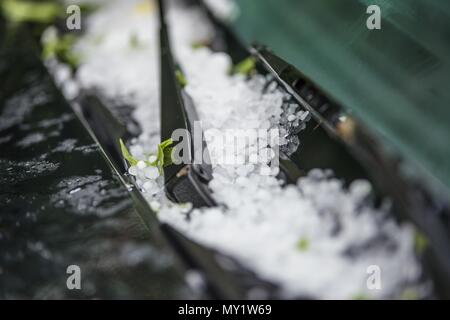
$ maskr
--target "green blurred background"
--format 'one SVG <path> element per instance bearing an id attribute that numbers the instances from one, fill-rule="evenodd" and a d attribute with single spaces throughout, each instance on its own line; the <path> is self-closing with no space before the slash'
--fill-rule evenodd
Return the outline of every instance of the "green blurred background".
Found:
<path id="1" fill-rule="evenodd" d="M 424 169 L 450 188 L 450 108 L 450 1 L 444 0 L 266 0 L 235 0 L 239 8 L 239 13 L 233 23 L 234 30 L 248 43 L 256 42 L 267 45 L 277 54 L 293 64 L 357 117 L 361 119 L 382 137 L 393 149 Z M 369 30 L 366 26 L 367 15 L 366 10 L 371 3 L 381 7 L 381 30 Z"/>

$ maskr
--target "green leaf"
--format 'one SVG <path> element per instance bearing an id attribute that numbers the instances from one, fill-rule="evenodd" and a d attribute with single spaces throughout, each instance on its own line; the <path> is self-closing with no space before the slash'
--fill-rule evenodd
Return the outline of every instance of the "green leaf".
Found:
<path id="1" fill-rule="evenodd" d="M 176 79 L 179 85 L 183 88 L 187 85 L 187 81 L 186 79 L 180 70 L 179 69 L 175 71 L 175 73 Z"/>
<path id="2" fill-rule="evenodd" d="M 119 139 L 120 148 L 122 153 L 122 156 L 126 159 L 130 166 L 136 165 L 138 161 L 134 158 L 132 157 L 122 140 L 123 139 Z"/>
<path id="3" fill-rule="evenodd" d="M 63 16 L 64 12 L 62 7 L 59 3 L 50 1 L 42 1 L 38 2 L 17 0 L 2 0 L 1 8 L 7 20 L 17 23 L 27 22 L 46 23 L 50 23 L 54 21 L 58 16 Z"/>
<path id="4" fill-rule="evenodd" d="M 361 293 L 359 293 L 354 295 L 350 298 L 353 300 L 370 300 L 370 298 L 367 294 Z"/>
<path id="5" fill-rule="evenodd" d="M 135 49 L 139 48 L 140 44 L 139 40 L 136 34 L 134 32 L 130 37 L 130 47 L 134 49 Z"/>
<path id="6" fill-rule="evenodd" d="M 251 56 L 248 57 L 237 64 L 230 70 L 230 74 L 240 74 L 248 76 L 249 75 L 254 71 L 256 67 L 256 63 L 255 59 Z"/>
<path id="7" fill-rule="evenodd" d="M 147 166 L 152 166 L 158 168 L 161 173 L 163 167 L 172 164 L 172 157 L 171 159 L 172 148 L 169 146 L 173 144 L 173 139 L 168 139 L 158 144 L 157 149 L 157 156 L 156 154 L 157 159 L 152 162 L 148 161 L 144 161 Z M 138 164 L 138 160 L 132 157 L 122 140 L 123 139 L 119 139 L 120 149 L 121 147 L 122 156 L 126 159 L 130 166 Z"/>
<path id="8" fill-rule="evenodd" d="M 151 166 L 158 167 L 159 160 L 157 157 L 156 160 L 152 162 L 148 161 L 146 161 L 144 162 L 148 165 L 146 166 Z"/>
<path id="9" fill-rule="evenodd" d="M 66 34 L 61 37 L 57 36 L 53 39 L 43 42 L 42 57 L 46 59 L 53 57 L 57 58 L 61 61 L 68 64 L 73 68 L 76 68 L 80 62 L 80 57 L 73 53 L 73 47 L 76 41 L 76 37 L 72 34 Z"/>
<path id="10" fill-rule="evenodd" d="M 419 296 L 417 290 L 411 288 L 407 288 L 401 293 L 400 298 L 400 299 L 405 300 L 418 300 L 419 298 Z"/>
<path id="11" fill-rule="evenodd" d="M 415 234 L 414 235 L 414 245 L 416 252 L 420 254 L 423 253 L 426 248 L 428 244 L 428 242 L 425 236 L 420 232 L 416 230 Z"/>
<path id="12" fill-rule="evenodd" d="M 299 251 L 303 251 L 303 252 L 308 250 L 309 248 L 309 240 L 307 238 L 303 237 L 297 241 L 297 242 L 296 246 Z"/>
<path id="13" fill-rule="evenodd" d="M 173 139 L 167 139 L 159 144 L 158 147 L 158 152 L 157 154 L 158 162 L 160 170 L 164 167 L 169 165 L 172 164 L 172 156 L 171 158 L 172 152 L 172 148 L 170 147 L 173 143 Z"/>
<path id="14" fill-rule="evenodd" d="M 163 165 L 164 167 L 172 164 L 173 163 L 172 158 L 172 152 L 173 148 L 169 147 L 167 147 L 167 148 L 163 150 L 164 155 L 163 156 Z"/>
<path id="15" fill-rule="evenodd" d="M 191 47 L 194 51 L 195 50 L 206 47 L 205 43 L 201 42 L 195 42 L 191 43 Z"/>
<path id="16" fill-rule="evenodd" d="M 86 2 L 83 2 L 78 4 L 79 8 L 80 6 L 80 11 L 84 14 L 91 14 L 98 10 L 101 6 L 99 4 Z"/>
<path id="17" fill-rule="evenodd" d="M 161 172 L 164 162 L 164 152 L 161 146 L 161 144 L 160 143 L 157 147 L 157 159 L 158 167 L 160 171 Z"/>
<path id="18" fill-rule="evenodd" d="M 169 146 L 173 144 L 173 140 L 170 138 L 160 143 L 160 147 L 161 146 L 163 150 Z"/>

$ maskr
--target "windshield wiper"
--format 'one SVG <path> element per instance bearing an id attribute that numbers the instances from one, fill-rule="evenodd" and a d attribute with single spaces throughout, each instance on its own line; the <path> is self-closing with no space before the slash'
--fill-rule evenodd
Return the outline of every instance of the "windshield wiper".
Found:
<path id="1" fill-rule="evenodd" d="M 181 69 L 175 62 L 171 51 L 168 33 L 168 27 L 165 21 L 165 12 L 164 1 L 158 1 L 159 8 L 160 28 L 161 74 L 161 140 L 164 141 L 171 138 L 174 131 L 178 129 L 184 129 L 187 134 L 183 138 L 188 140 L 188 149 L 184 149 L 188 154 L 183 154 L 184 163 L 174 164 L 164 167 L 165 190 L 168 198 L 175 202 L 183 203 L 186 202 L 191 202 L 194 207 L 215 206 L 216 202 L 212 197 L 209 189 L 207 185 L 212 178 L 212 168 L 208 161 L 208 152 L 203 136 L 200 142 L 194 139 L 194 122 L 199 121 L 193 101 L 183 89 L 177 79 L 176 72 L 181 73 Z M 195 159 L 198 154 L 203 158 Z"/>

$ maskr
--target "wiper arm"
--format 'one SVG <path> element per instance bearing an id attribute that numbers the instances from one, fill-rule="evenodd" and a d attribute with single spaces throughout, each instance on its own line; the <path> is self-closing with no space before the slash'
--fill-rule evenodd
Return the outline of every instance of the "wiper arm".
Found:
<path id="1" fill-rule="evenodd" d="M 194 139 L 194 122 L 199 120 L 192 100 L 182 88 L 176 76 L 176 71 L 181 72 L 181 70 L 176 64 L 173 58 L 170 46 L 168 31 L 168 27 L 165 21 L 165 9 L 163 1 L 159 0 L 160 35 L 161 71 L 161 140 L 164 141 L 171 138 L 174 131 L 178 129 L 183 129 L 188 134 L 183 138 L 188 139 L 188 148 L 182 150 L 188 154 L 183 154 L 184 163 L 172 164 L 164 167 L 165 190 L 168 197 L 173 201 L 182 203 L 187 202 L 191 202 L 195 207 L 214 206 L 217 204 L 212 197 L 207 184 L 212 178 L 212 169 L 210 164 L 207 159 L 208 153 L 203 134 L 200 142 Z M 202 158 L 200 159 L 195 158 L 199 153 Z"/>

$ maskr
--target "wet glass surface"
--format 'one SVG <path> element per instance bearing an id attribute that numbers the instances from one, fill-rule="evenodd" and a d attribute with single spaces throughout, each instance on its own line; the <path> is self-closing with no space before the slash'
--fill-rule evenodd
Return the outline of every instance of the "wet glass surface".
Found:
<path id="1" fill-rule="evenodd" d="M 180 272 L 175 268 L 173 255 L 167 247 L 152 237 L 133 209 L 128 193 L 107 165 L 97 146 L 78 120 L 70 107 L 53 84 L 50 77 L 36 55 L 33 43 L 23 31 L 7 32 L 0 24 L 0 226 L 0 298 L 107 298 L 195 298 L 185 284 Z M 68 290 L 66 286 L 67 275 L 66 270 L 69 265 L 78 265 L 81 269 L 81 290 Z"/>

